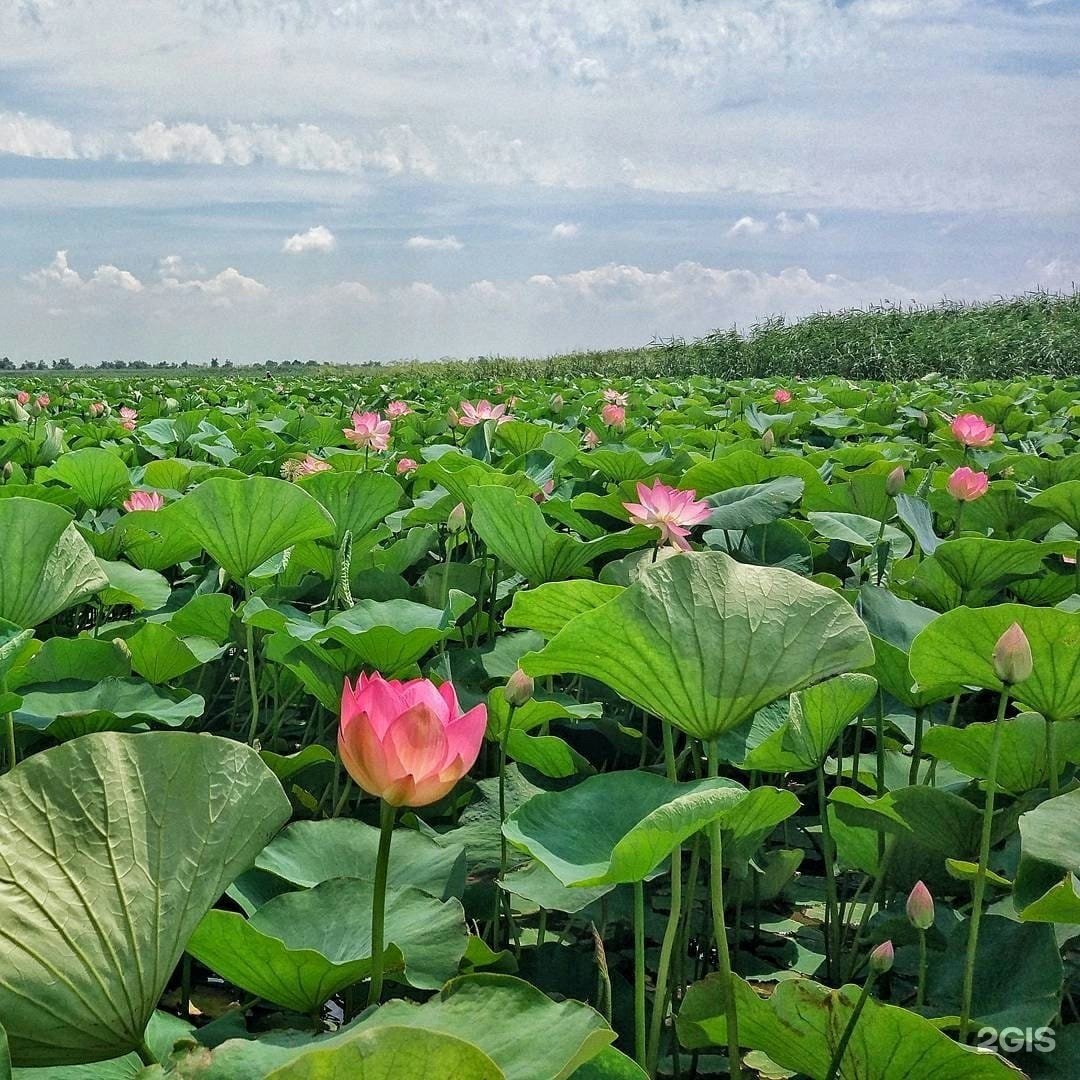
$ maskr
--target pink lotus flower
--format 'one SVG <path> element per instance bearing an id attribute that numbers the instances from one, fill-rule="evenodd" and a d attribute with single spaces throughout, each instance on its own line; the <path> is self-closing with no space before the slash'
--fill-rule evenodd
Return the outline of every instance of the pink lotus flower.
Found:
<path id="1" fill-rule="evenodd" d="M 601 413 L 602 422 L 609 427 L 622 429 L 625 425 L 626 413 L 625 407 L 617 404 L 610 403 L 603 406 Z"/>
<path id="2" fill-rule="evenodd" d="M 950 425 L 950 429 L 955 439 L 965 447 L 987 447 L 994 441 L 995 425 L 987 423 L 981 416 L 971 413 L 957 415 Z"/>
<path id="3" fill-rule="evenodd" d="M 131 408 L 122 406 L 119 410 L 119 414 L 122 420 L 127 421 L 134 421 L 138 416 L 138 412 Z"/>
<path id="4" fill-rule="evenodd" d="M 792 399 L 792 395 L 790 391 L 782 388 L 777 388 L 773 394 L 773 401 L 780 405 L 788 404 Z"/>
<path id="5" fill-rule="evenodd" d="M 624 407 L 628 406 L 628 394 L 619 392 L 612 388 L 607 388 L 602 393 L 602 398 L 606 403 Z"/>
<path id="6" fill-rule="evenodd" d="M 399 460 L 396 465 L 396 471 L 397 475 L 401 476 L 413 471 L 418 467 L 418 463 L 414 460 L 405 456 Z"/>
<path id="7" fill-rule="evenodd" d="M 36 403 L 40 408 L 44 409 L 48 407 L 50 403 L 50 399 L 49 395 L 44 393 L 37 396 Z"/>
<path id="8" fill-rule="evenodd" d="M 388 450 L 391 425 L 390 420 L 385 420 L 376 412 L 354 413 L 352 415 L 352 429 L 343 429 L 346 438 L 356 446 L 380 452 Z"/>
<path id="9" fill-rule="evenodd" d="M 506 414 L 506 404 L 494 405 L 484 398 L 474 405 L 466 401 L 460 402 L 460 415 L 458 423 L 461 427 L 469 428 L 489 420 L 495 420 L 497 426 L 509 421 L 511 417 Z"/>
<path id="10" fill-rule="evenodd" d="M 127 512 L 142 511 L 156 511 L 161 509 L 165 504 L 164 498 L 158 493 L 133 489 L 128 499 L 123 502 L 123 507 Z"/>
<path id="11" fill-rule="evenodd" d="M 593 449 L 601 443 L 601 438 L 596 432 L 591 429 L 589 429 L 583 437 L 583 441 L 587 449 Z"/>
<path id="12" fill-rule="evenodd" d="M 338 745 L 341 760 L 356 783 L 364 790 L 393 806 L 423 807 L 445 796 L 475 763 L 487 726 L 487 708 L 483 703 L 462 714 L 453 685 L 448 681 L 437 687 L 427 679 L 385 680 L 379 673 L 369 677 L 361 673 L 354 688 L 346 678 L 343 689 Z"/>
<path id="13" fill-rule="evenodd" d="M 17 402 L 21 405 L 26 405 L 30 399 L 30 394 L 24 390 L 20 390 L 15 394 Z"/>
<path id="14" fill-rule="evenodd" d="M 329 463 L 311 454 L 306 454 L 305 457 L 296 463 L 295 473 L 297 477 L 307 476 L 330 470 L 332 467 Z"/>
<path id="15" fill-rule="evenodd" d="M 920 879 L 912 889 L 906 901 L 906 913 L 911 924 L 917 929 L 925 931 L 934 924 L 935 914 L 934 902 L 931 894 L 925 884 Z"/>
<path id="16" fill-rule="evenodd" d="M 870 953 L 868 961 L 870 971 L 875 974 L 882 974 L 890 970 L 893 965 L 895 952 L 891 940 L 887 940 L 879 945 Z"/>
<path id="17" fill-rule="evenodd" d="M 636 485 L 639 503 L 623 503 L 632 523 L 660 528 L 659 542 L 670 541 L 675 547 L 688 552 L 691 548 L 685 538 L 689 534 L 690 528 L 706 519 L 711 512 L 711 508 L 703 501 L 696 499 L 694 490 L 681 491 L 667 485 L 656 479 L 651 489 L 641 482 Z"/>
<path id="18" fill-rule="evenodd" d="M 1033 670 L 1033 657 L 1028 639 L 1021 626 L 1014 621 L 998 639 L 992 654 L 992 661 L 995 673 L 1002 682 L 1009 685 L 1024 681 L 1032 676 Z"/>
<path id="19" fill-rule="evenodd" d="M 388 403 L 386 410 L 386 415 L 391 419 L 396 419 L 411 413 L 412 411 L 407 403 L 403 400 L 395 400 Z"/>
<path id="20" fill-rule="evenodd" d="M 946 486 L 948 493 L 954 498 L 962 502 L 972 501 L 984 496 L 988 489 L 989 479 L 987 474 L 978 472 L 966 466 L 961 466 L 954 471 L 948 479 Z"/>
<path id="21" fill-rule="evenodd" d="M 533 500 L 539 504 L 544 503 L 553 492 L 555 485 L 554 479 L 549 479 L 542 484 L 539 490 L 532 495 Z"/>
<path id="22" fill-rule="evenodd" d="M 91 417 L 99 417 L 105 412 L 105 404 L 102 402 L 91 402 L 88 408 Z"/>

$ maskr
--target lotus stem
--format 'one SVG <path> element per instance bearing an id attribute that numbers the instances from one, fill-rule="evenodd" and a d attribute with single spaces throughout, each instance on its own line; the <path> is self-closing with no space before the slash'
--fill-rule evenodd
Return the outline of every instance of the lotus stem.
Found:
<path id="1" fill-rule="evenodd" d="M 642 1069 L 646 1068 L 645 962 L 644 893 L 643 881 L 639 880 L 633 883 L 634 975 L 634 1026 L 635 1058 Z"/>
<path id="2" fill-rule="evenodd" d="M 734 1080 L 741 1080 L 742 1073 L 738 1034 L 738 1018 L 734 979 L 732 972 L 724 910 L 722 830 L 720 822 L 714 822 L 708 828 L 710 855 L 710 895 L 713 924 L 718 956 L 718 971 L 725 988 L 725 1009 L 730 1077 Z M 708 756 L 708 776 L 714 779 L 718 774 L 718 749 L 713 745 Z"/>
<path id="3" fill-rule="evenodd" d="M 996 777 L 1002 739 L 1003 722 L 1008 700 L 1008 690 L 1004 689 L 1000 696 L 987 771 L 986 792 L 983 814 L 978 870 L 973 889 L 973 901 L 965 960 L 959 1030 L 959 1042 L 966 1042 L 970 1025 L 970 1018 L 974 987 L 974 979 L 978 940 L 990 850 L 994 807 L 996 792 Z"/>
<path id="4" fill-rule="evenodd" d="M 830 981 L 834 980 L 836 968 L 839 959 L 840 941 L 840 928 L 837 887 L 835 873 L 835 859 L 827 813 L 828 807 L 823 766 L 819 764 L 816 770 L 817 789 L 826 890 L 826 908 L 825 921 L 826 943 L 826 966 Z"/>
<path id="5" fill-rule="evenodd" d="M 251 717 L 247 743 L 254 746 L 259 722 L 259 711 L 258 688 L 254 646 L 254 634 L 251 622 L 246 622 L 245 626 L 246 640 L 246 659 L 251 700 Z"/>
<path id="6" fill-rule="evenodd" d="M 844 1056 L 877 975 L 875 971 L 871 968 L 867 975 L 855 1007 L 838 1043 L 830 1064 L 826 1080 L 836 1080 Z"/>
<path id="7" fill-rule="evenodd" d="M 143 1065 L 150 1067 L 159 1065 L 158 1060 L 148 1046 L 144 1037 L 135 1048 L 135 1052 L 139 1058 Z"/>
<path id="8" fill-rule="evenodd" d="M 916 1003 L 916 1007 L 922 1007 L 925 1000 L 925 993 L 927 969 L 926 931 L 919 928 L 919 964 Z"/>
<path id="9" fill-rule="evenodd" d="M 1057 760 L 1054 722 L 1048 716 L 1045 720 L 1045 740 L 1049 793 L 1052 798 L 1058 794 L 1059 786 L 1059 768 Z"/>
<path id="10" fill-rule="evenodd" d="M 392 834 L 397 809 L 384 800 L 380 800 L 380 838 L 377 856 L 372 907 L 371 951 L 371 968 L 368 1007 L 379 1004 L 383 985 L 385 905 L 388 867 Z"/>
<path id="11" fill-rule="evenodd" d="M 0 715 L 0 721 L 3 727 L 4 743 L 6 757 L 3 772 L 7 772 L 14 768 L 17 763 L 17 749 L 15 739 L 15 733 L 13 717 L 10 712 L 6 711 Z M 6 680 L 0 680 L 0 697 L 5 696 L 7 689 Z"/>
<path id="12" fill-rule="evenodd" d="M 915 708 L 915 723 L 913 739 L 911 764 L 909 769 L 908 784 L 913 785 L 918 784 L 918 776 L 922 744 L 924 724 L 924 708 L 920 706 Z"/>
<path id="13" fill-rule="evenodd" d="M 514 705 L 508 704 L 507 720 L 499 741 L 498 792 L 500 827 L 500 862 L 497 882 L 501 883 L 505 877 L 508 860 L 508 843 L 502 828 L 506 818 L 506 782 L 507 746 L 516 709 Z M 493 931 L 493 947 L 498 950 L 502 936 L 500 932 L 500 920 L 505 913 L 507 924 L 506 941 L 510 939 L 509 895 L 497 884 L 495 921 Z M 504 902 L 507 908 L 504 913 Z"/>

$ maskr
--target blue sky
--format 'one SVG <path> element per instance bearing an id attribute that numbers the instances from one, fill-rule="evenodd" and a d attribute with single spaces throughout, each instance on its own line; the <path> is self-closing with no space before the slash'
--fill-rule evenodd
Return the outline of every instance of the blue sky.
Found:
<path id="1" fill-rule="evenodd" d="M 515 0 L 105 0 L 0 0 L 0 353 L 19 359 L 281 359 L 359 360 L 491 353 L 540 355 L 572 348 L 621 345 L 887 299 L 979 298 L 1080 282 L 1080 2 L 1073 0 Z"/>

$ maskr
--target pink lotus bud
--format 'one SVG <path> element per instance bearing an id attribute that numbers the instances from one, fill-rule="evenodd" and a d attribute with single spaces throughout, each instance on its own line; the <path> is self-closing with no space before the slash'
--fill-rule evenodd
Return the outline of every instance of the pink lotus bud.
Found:
<path id="1" fill-rule="evenodd" d="M 995 673 L 1000 680 L 1007 685 L 1019 683 L 1030 677 L 1033 671 L 1033 659 L 1029 642 L 1023 630 L 1015 621 L 999 638 L 993 650 L 992 659 Z"/>
<path id="2" fill-rule="evenodd" d="M 981 416 L 973 413 L 959 414 L 951 423 L 950 429 L 955 439 L 965 447 L 985 447 L 990 445 L 994 440 L 995 425 L 987 423 Z"/>
<path id="3" fill-rule="evenodd" d="M 775 435 L 772 429 L 770 428 L 763 433 L 761 440 L 762 449 L 765 454 L 770 453 L 774 447 L 775 443 Z"/>
<path id="4" fill-rule="evenodd" d="M 602 422 L 609 427 L 622 429 L 625 425 L 626 417 L 626 410 L 624 406 L 609 403 L 603 406 L 601 413 Z"/>
<path id="5" fill-rule="evenodd" d="M 601 441 L 600 437 L 596 432 L 591 429 L 589 429 L 583 437 L 583 441 L 587 449 L 592 449 L 599 445 Z"/>
<path id="6" fill-rule="evenodd" d="M 988 474 L 977 472 L 966 466 L 961 466 L 951 474 L 946 484 L 947 491 L 954 498 L 962 502 L 973 501 L 983 496 L 988 489 L 989 479 Z"/>
<path id="7" fill-rule="evenodd" d="M 15 395 L 17 402 L 21 405 L 26 405 L 30 399 L 30 394 L 24 390 L 20 390 Z"/>
<path id="8" fill-rule="evenodd" d="M 773 394 L 773 399 L 775 403 L 782 405 L 789 403 L 792 399 L 792 395 L 790 391 L 782 388 L 777 388 Z"/>
<path id="9" fill-rule="evenodd" d="M 906 480 L 906 475 L 903 466 L 897 466 L 888 475 L 886 481 L 886 491 L 889 496 L 894 497 L 902 491 Z"/>
<path id="10" fill-rule="evenodd" d="M 882 974 L 890 970 L 894 961 L 894 948 L 891 940 L 887 940 L 873 949 L 869 956 L 869 969 L 875 974 Z"/>
<path id="11" fill-rule="evenodd" d="M 88 407 L 89 415 L 92 417 L 99 417 L 105 412 L 105 404 L 101 402 L 91 402 Z"/>
<path id="12" fill-rule="evenodd" d="M 906 906 L 906 913 L 913 926 L 920 930 L 927 930 L 933 925 L 935 917 L 934 901 L 931 894 L 922 880 L 916 882 L 907 899 Z"/>
<path id="13" fill-rule="evenodd" d="M 519 707 L 525 704 L 532 698 L 534 691 L 534 679 L 517 667 L 504 688 L 504 697 L 508 704 L 514 707 Z"/>
<path id="14" fill-rule="evenodd" d="M 451 533 L 456 533 L 465 529 L 467 525 L 467 519 L 466 510 L 463 503 L 459 502 L 451 511 L 448 517 L 447 524 L 448 528 Z"/>
<path id="15" fill-rule="evenodd" d="M 445 796 L 476 762 L 487 724 L 487 709 L 483 703 L 462 714 L 453 685 L 448 681 L 438 687 L 423 677 L 405 682 L 361 674 L 354 687 L 346 678 L 343 689 L 338 744 L 340 758 L 354 781 L 364 790 L 394 806 L 423 807 Z"/>
<path id="16" fill-rule="evenodd" d="M 404 457 L 399 460 L 396 465 L 396 473 L 400 476 L 415 470 L 418 466 L 416 461 L 410 458 Z"/>
<path id="17" fill-rule="evenodd" d="M 50 399 L 49 395 L 43 393 L 38 396 L 36 400 L 38 407 L 44 410 L 50 405 Z"/>
<path id="18" fill-rule="evenodd" d="M 128 499 L 123 502 L 123 507 L 127 512 L 140 511 L 158 511 L 165 505 L 164 499 L 159 493 L 137 490 L 133 490 Z"/>

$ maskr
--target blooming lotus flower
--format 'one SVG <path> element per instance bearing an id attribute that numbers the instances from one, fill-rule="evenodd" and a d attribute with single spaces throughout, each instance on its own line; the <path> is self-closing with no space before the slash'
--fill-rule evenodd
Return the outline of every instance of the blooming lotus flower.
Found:
<path id="1" fill-rule="evenodd" d="M 129 431 L 135 430 L 135 421 L 138 415 L 137 411 L 128 407 L 120 407 L 119 412 L 122 427 Z"/>
<path id="2" fill-rule="evenodd" d="M 612 403 L 603 406 L 601 413 L 602 422 L 609 427 L 622 429 L 625 425 L 626 411 L 624 406 Z"/>
<path id="3" fill-rule="evenodd" d="M 656 479 L 651 489 L 641 482 L 636 485 L 639 503 L 623 503 L 632 523 L 660 528 L 659 542 L 670 541 L 675 547 L 688 552 L 691 548 L 685 538 L 693 526 L 705 520 L 711 512 L 711 508 L 703 501 L 696 499 L 694 490 L 681 491 L 667 485 Z"/>
<path id="4" fill-rule="evenodd" d="M 129 512 L 140 511 L 156 511 L 161 509 L 165 504 L 164 498 L 158 493 L 139 490 L 132 490 L 130 496 L 122 504 L 124 509 Z"/>
<path id="5" fill-rule="evenodd" d="M 403 400 L 395 400 L 388 403 L 386 410 L 386 415 L 391 419 L 395 419 L 410 414 L 412 411 L 407 403 Z"/>
<path id="6" fill-rule="evenodd" d="M 948 479 L 946 486 L 948 493 L 961 502 L 973 501 L 983 496 L 988 489 L 989 479 L 988 474 L 977 472 L 966 466 L 961 466 L 954 471 Z"/>
<path id="7" fill-rule="evenodd" d="M 509 421 L 511 417 L 506 414 L 506 404 L 495 405 L 483 398 L 474 405 L 466 401 L 460 402 L 460 416 L 457 423 L 462 427 L 472 427 L 489 420 L 495 420 L 497 426 Z"/>
<path id="8" fill-rule="evenodd" d="M 306 454 L 304 458 L 297 462 L 295 472 L 296 477 L 303 477 L 330 470 L 333 467 L 327 462 L 310 454 Z"/>
<path id="9" fill-rule="evenodd" d="M 24 390 L 20 390 L 15 395 L 17 402 L 21 405 L 26 405 L 30 399 L 30 394 Z"/>
<path id="10" fill-rule="evenodd" d="M 602 398 L 606 403 L 624 407 L 628 406 L 628 394 L 619 392 L 612 388 L 607 388 L 602 393 Z"/>
<path id="11" fill-rule="evenodd" d="M 399 460 L 396 465 L 396 473 L 400 476 L 408 473 L 414 470 L 418 467 L 418 463 L 414 460 L 405 456 Z"/>
<path id="12" fill-rule="evenodd" d="M 773 399 L 775 403 L 782 405 L 789 403 L 792 399 L 792 395 L 791 392 L 783 388 L 777 388 L 773 394 Z"/>
<path id="13" fill-rule="evenodd" d="M 462 714 L 453 685 L 448 681 L 437 687 L 427 679 L 419 678 L 403 682 L 360 674 L 355 686 L 344 680 L 338 741 L 339 757 L 358 786 L 394 807 L 427 805 L 445 796 L 476 762 L 487 724 L 487 708 L 483 703 Z"/>
<path id="14" fill-rule="evenodd" d="M 596 432 L 591 429 L 589 429 L 583 437 L 583 441 L 587 449 L 593 449 L 601 443 L 601 438 Z"/>
<path id="15" fill-rule="evenodd" d="M 356 446 L 380 452 L 388 450 L 391 425 L 390 420 L 384 420 L 377 412 L 368 412 L 364 413 L 354 412 L 352 416 L 352 428 L 342 429 L 346 438 Z"/>
<path id="16" fill-rule="evenodd" d="M 906 912 L 909 920 L 916 929 L 925 931 L 933 925 L 935 917 L 934 902 L 931 893 L 921 880 L 916 882 L 909 895 L 906 902 Z"/>
<path id="17" fill-rule="evenodd" d="M 950 430 L 956 440 L 965 447 L 987 447 L 994 441 L 995 425 L 987 423 L 981 416 L 971 413 L 957 415 L 950 425 Z"/>

